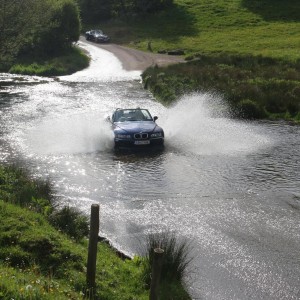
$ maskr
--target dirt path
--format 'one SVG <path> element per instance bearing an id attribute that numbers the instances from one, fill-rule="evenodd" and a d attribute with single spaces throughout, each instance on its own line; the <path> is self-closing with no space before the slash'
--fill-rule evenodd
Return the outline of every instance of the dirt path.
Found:
<path id="1" fill-rule="evenodd" d="M 167 65 L 176 63 L 180 63 L 185 62 L 183 58 L 179 56 L 175 56 L 164 54 L 159 54 L 148 52 L 146 52 L 126 47 L 110 43 L 108 44 L 100 44 L 92 42 L 86 41 L 84 37 L 80 36 L 80 40 L 91 44 L 113 53 L 122 63 L 124 68 L 129 71 L 135 70 L 139 70 L 143 71 L 150 66 L 158 65 L 159 66 Z"/>

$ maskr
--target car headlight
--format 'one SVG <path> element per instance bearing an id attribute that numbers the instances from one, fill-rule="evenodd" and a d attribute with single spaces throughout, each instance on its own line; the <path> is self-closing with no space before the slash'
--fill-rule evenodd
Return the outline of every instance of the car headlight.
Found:
<path id="1" fill-rule="evenodd" d="M 115 137 L 118 138 L 125 139 L 129 139 L 132 137 L 130 135 L 122 134 L 116 134 Z"/>
<path id="2" fill-rule="evenodd" d="M 158 133 L 153 133 L 152 132 L 151 137 L 162 137 L 162 132 L 156 132 Z"/>

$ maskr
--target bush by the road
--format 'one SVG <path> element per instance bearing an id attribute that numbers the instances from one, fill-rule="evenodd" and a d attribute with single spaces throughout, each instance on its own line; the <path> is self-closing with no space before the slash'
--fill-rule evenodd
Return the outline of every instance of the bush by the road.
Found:
<path id="1" fill-rule="evenodd" d="M 296 63 L 279 59 L 256 56 L 228 55 L 222 55 L 196 55 L 192 61 L 182 64 L 159 68 L 160 67 L 152 67 L 145 71 L 142 76 L 146 88 L 150 89 L 161 102 L 168 104 L 186 94 L 196 91 L 209 92 L 216 92 L 222 95 L 228 102 L 234 116 L 250 118 L 265 118 L 263 117 L 291 119 L 300 121 L 300 59 Z"/>

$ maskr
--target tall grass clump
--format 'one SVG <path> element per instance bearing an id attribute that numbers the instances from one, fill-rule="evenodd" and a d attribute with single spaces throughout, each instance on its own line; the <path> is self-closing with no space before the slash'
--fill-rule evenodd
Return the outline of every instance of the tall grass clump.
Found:
<path id="1" fill-rule="evenodd" d="M 145 248 L 146 255 L 143 264 L 143 275 L 146 285 L 150 288 L 151 280 L 151 271 L 155 248 L 160 248 L 164 250 L 161 274 L 161 283 L 159 289 L 159 295 L 160 299 L 191 299 L 186 289 L 185 279 L 188 274 L 191 263 L 193 258 L 192 257 L 190 244 L 185 240 L 179 241 L 174 233 L 166 232 L 168 233 L 149 234 L 146 239 Z"/>
<path id="2" fill-rule="evenodd" d="M 77 209 L 73 207 L 65 206 L 59 210 L 55 210 L 49 217 L 49 222 L 56 228 L 67 234 L 69 236 L 77 241 L 81 240 L 82 238 L 87 237 L 89 232 L 89 228 L 88 224 L 89 222 L 88 217 L 84 215 Z"/>

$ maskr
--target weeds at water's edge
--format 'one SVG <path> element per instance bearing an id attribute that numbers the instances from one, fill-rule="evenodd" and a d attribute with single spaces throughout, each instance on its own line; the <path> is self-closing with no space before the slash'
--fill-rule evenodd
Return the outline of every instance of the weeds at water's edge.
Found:
<path id="1" fill-rule="evenodd" d="M 143 260 L 143 278 L 149 289 L 151 282 L 151 270 L 153 262 L 154 252 L 154 248 L 160 248 L 164 250 L 161 274 L 161 281 L 159 291 L 159 296 L 163 299 L 191 299 L 188 293 L 185 281 L 186 277 L 190 271 L 191 264 L 193 260 L 191 244 L 186 239 L 180 240 L 174 233 L 168 232 L 149 234 L 146 238 L 146 240 L 143 244 L 144 246 L 142 250 L 145 256 Z"/>

